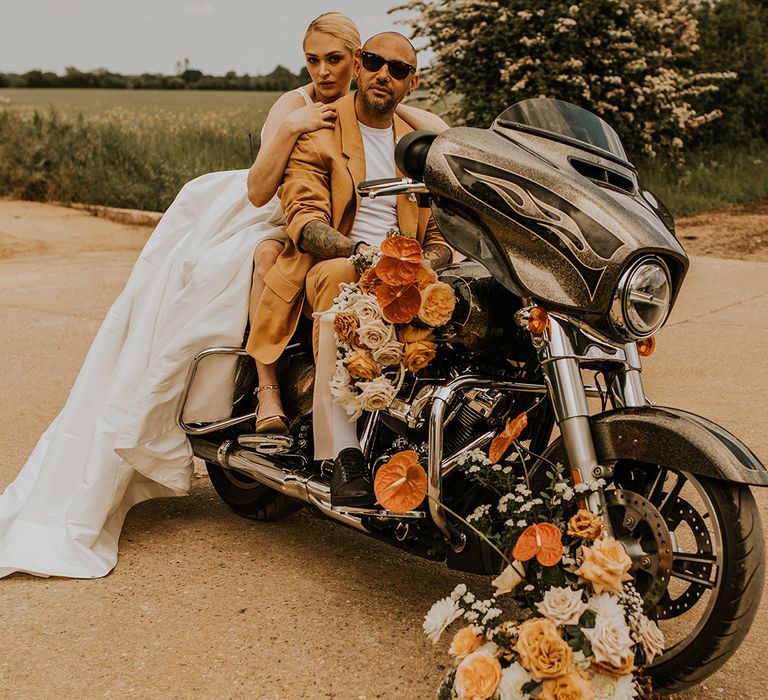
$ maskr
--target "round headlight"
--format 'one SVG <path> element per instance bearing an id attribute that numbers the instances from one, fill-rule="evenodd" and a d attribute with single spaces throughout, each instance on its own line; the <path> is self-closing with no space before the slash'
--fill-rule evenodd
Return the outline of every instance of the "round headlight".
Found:
<path id="1" fill-rule="evenodd" d="M 635 263 L 624 273 L 617 287 L 611 312 L 611 316 L 615 327 L 635 339 L 647 337 L 655 333 L 663 324 L 667 317 L 670 308 L 671 294 L 671 284 L 669 271 L 663 261 L 657 258 L 644 258 Z"/>

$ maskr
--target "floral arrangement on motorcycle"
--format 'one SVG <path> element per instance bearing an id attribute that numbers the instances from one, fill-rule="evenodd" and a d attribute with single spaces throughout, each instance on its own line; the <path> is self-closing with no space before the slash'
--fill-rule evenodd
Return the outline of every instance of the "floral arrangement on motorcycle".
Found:
<path id="1" fill-rule="evenodd" d="M 448 284 L 440 282 L 424 257 L 420 243 L 392 229 L 379 249 L 372 248 L 352 257 L 352 262 L 360 276 L 358 283 L 344 284 L 330 312 L 335 313 L 334 328 L 337 345 L 337 359 L 330 387 L 334 402 L 345 408 L 351 420 L 355 420 L 365 411 L 381 410 L 389 406 L 396 395 L 407 372 L 417 373 L 428 365 L 435 356 L 436 348 L 434 330 L 450 321 L 456 302 L 454 291 Z"/>
<path id="2" fill-rule="evenodd" d="M 488 456 L 479 449 L 461 456 L 461 467 L 471 482 L 494 496 L 492 501 L 479 505 L 463 522 L 496 551 L 505 567 L 493 583 L 495 594 L 483 601 L 461 584 L 447 597 L 435 603 L 425 617 L 422 628 L 435 645 L 448 627 L 459 620 L 465 623 L 454 635 L 448 651 L 455 662 L 439 688 L 437 699 L 556 700 L 625 700 L 654 697 L 651 681 L 640 668 L 664 652 L 664 637 L 657 624 L 643 613 L 643 601 L 629 573 L 632 563 L 621 543 L 606 534 L 606 522 L 585 508 L 586 495 L 604 486 L 604 481 L 574 483 L 565 476 L 561 465 L 549 464 L 545 476 L 548 483 L 536 480 L 540 493 L 534 495 L 522 445 L 517 440 L 528 421 L 522 413 L 493 442 Z M 501 608 L 508 602 L 522 603 L 523 616 L 518 605 L 516 619 L 507 619 Z M 504 453 L 514 444 L 513 457 L 502 459 Z"/>

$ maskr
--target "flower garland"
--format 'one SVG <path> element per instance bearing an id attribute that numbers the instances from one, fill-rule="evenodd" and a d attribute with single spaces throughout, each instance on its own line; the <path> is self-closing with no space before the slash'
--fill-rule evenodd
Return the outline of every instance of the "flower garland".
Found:
<path id="1" fill-rule="evenodd" d="M 381 410 L 389 406 L 400 388 L 406 371 L 416 373 L 428 365 L 436 355 L 433 329 L 446 324 L 451 318 L 456 302 L 454 291 L 449 285 L 438 281 L 437 275 L 424 258 L 421 246 L 417 240 L 402 235 L 392 228 L 379 249 L 370 248 L 352 257 L 351 261 L 361 278 L 355 283 L 343 284 L 331 310 L 335 312 L 334 325 L 337 347 L 337 359 L 330 387 L 334 402 L 345 408 L 351 420 L 355 420 L 365 411 Z"/>
<path id="2" fill-rule="evenodd" d="M 643 613 L 643 600 L 632 584 L 631 561 L 620 542 L 605 535 L 605 520 L 580 506 L 580 499 L 605 485 L 602 480 L 571 485 L 558 464 L 546 471 L 550 486 L 537 495 L 532 492 L 520 444 L 514 459 L 495 463 L 479 449 L 462 455 L 459 463 L 467 477 L 494 495 L 492 501 L 478 506 L 465 522 L 498 551 L 508 564 L 492 584 L 496 593 L 481 601 L 461 583 L 450 595 L 434 604 L 424 619 L 423 630 L 435 645 L 445 630 L 458 619 L 466 624 L 454 634 L 448 651 L 456 664 L 440 685 L 437 699 L 552 700 L 626 700 L 653 696 L 650 681 L 636 664 L 649 663 L 665 649 L 664 637 L 657 624 Z M 530 616 L 525 621 L 505 619 L 497 599 L 509 594 L 525 605 Z M 498 437 L 509 446 L 523 428 L 510 437 L 509 428 Z"/>

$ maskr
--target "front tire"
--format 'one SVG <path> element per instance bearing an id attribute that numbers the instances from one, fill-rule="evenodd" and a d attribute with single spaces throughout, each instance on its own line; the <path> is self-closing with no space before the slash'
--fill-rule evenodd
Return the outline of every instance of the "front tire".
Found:
<path id="1" fill-rule="evenodd" d="M 273 521 L 285 518 L 302 508 L 302 504 L 234 470 L 225 469 L 215 463 L 206 461 L 206 465 L 211 482 L 219 496 L 237 514 L 253 520 L 264 521 Z"/>

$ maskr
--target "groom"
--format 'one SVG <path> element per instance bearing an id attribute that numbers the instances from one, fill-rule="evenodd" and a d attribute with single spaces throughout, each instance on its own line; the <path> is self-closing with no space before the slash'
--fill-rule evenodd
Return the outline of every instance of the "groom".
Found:
<path id="1" fill-rule="evenodd" d="M 331 307 L 342 282 L 353 282 L 357 276 L 348 258 L 361 246 L 379 245 L 391 226 L 419 240 L 434 269 L 450 264 L 452 252 L 438 232 L 428 210 L 419 208 L 405 196 L 361 199 L 355 190 L 361 181 L 399 176 L 394 161 L 394 144 L 411 128 L 394 113 L 399 102 L 417 87 L 416 53 L 410 41 L 397 32 L 385 32 L 368 39 L 357 58 L 356 80 L 359 90 L 338 101 L 335 127 L 306 133 L 298 140 L 286 169 L 280 196 L 285 213 L 289 238 L 281 255 L 265 277 L 266 288 L 254 316 L 256 321 L 247 341 L 247 351 L 263 363 L 275 362 L 294 332 L 301 313 L 323 312 Z M 329 435 L 315 429 L 315 459 L 334 458 L 330 500 L 335 507 L 367 507 L 375 501 L 354 425 L 349 423 L 343 407 L 332 406 L 329 416 L 318 416 L 317 399 L 315 403 L 315 427 L 321 418 L 329 418 Z M 320 376 L 330 376 L 335 358 L 324 352 L 319 361 L 316 378 L 316 398 Z M 318 358 L 320 320 L 315 318 L 313 341 L 316 363 Z"/>

